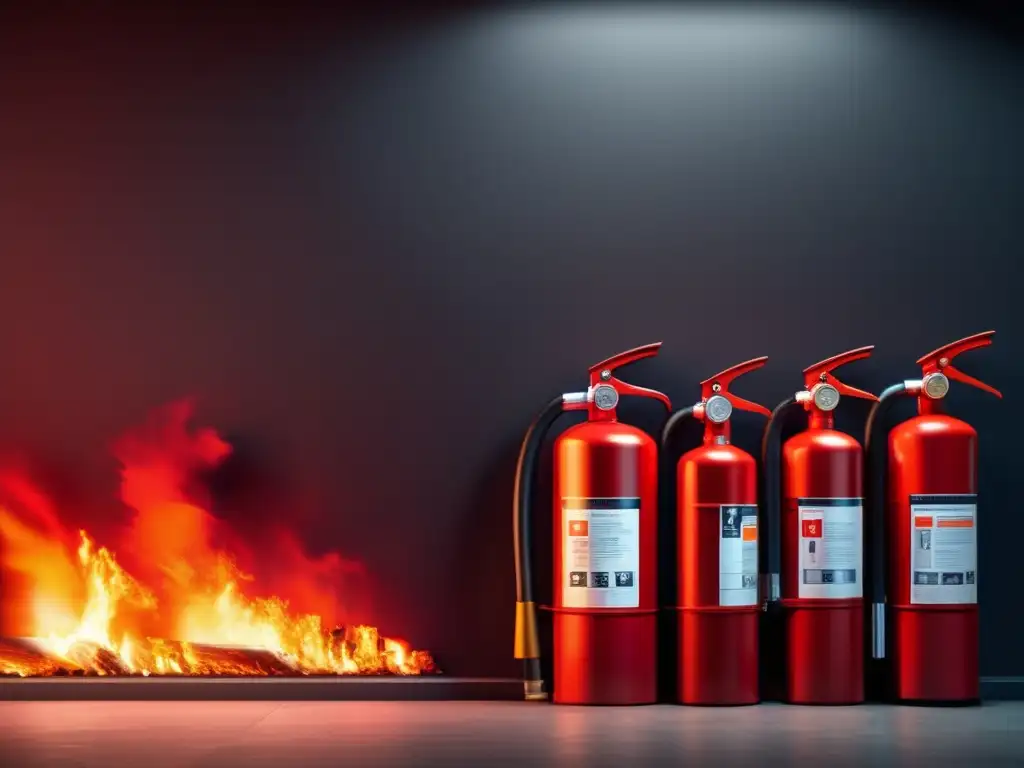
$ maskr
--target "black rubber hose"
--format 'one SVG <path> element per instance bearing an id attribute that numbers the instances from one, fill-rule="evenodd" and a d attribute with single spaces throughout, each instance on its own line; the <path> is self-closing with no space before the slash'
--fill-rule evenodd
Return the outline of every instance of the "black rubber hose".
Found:
<path id="1" fill-rule="evenodd" d="M 559 396 L 547 404 L 525 433 L 517 463 L 514 492 L 513 507 L 517 602 L 533 602 L 533 586 L 531 552 L 532 499 L 541 450 L 546 432 L 563 411 L 563 398 Z"/>
<path id="2" fill-rule="evenodd" d="M 770 602 L 779 597 L 782 552 L 781 547 L 781 515 L 780 511 L 781 477 L 781 437 L 786 415 L 790 408 L 796 405 L 796 398 L 790 397 L 778 404 L 765 425 L 762 442 L 762 474 L 764 526 L 768 537 L 766 574 L 769 582 L 765 585 L 765 601 Z"/>
<path id="3" fill-rule="evenodd" d="M 693 415 L 694 407 L 686 407 L 677 411 L 668 418 L 662 429 L 660 446 L 663 453 L 666 451 L 673 436 L 675 429 L 682 423 L 689 420 Z"/>
<path id="4" fill-rule="evenodd" d="M 888 448 L 886 437 L 889 431 L 883 422 L 888 405 L 896 398 L 907 393 L 905 382 L 888 387 L 883 391 L 869 413 L 865 429 L 865 450 L 867 470 L 868 502 L 868 512 L 871 523 L 871 547 L 869 560 L 871 565 L 872 629 L 872 654 L 875 659 L 885 659 L 885 651 L 886 555 L 885 547 L 886 487 Z"/>
<path id="5" fill-rule="evenodd" d="M 524 661 L 524 682 L 527 698 L 544 698 L 533 588 L 531 527 L 533 516 L 534 483 L 538 473 L 541 451 L 547 431 L 563 411 L 563 399 L 561 395 L 549 402 L 536 418 L 525 433 L 516 469 L 513 504 L 513 526 L 516 581 L 516 599 L 515 656 Z"/>

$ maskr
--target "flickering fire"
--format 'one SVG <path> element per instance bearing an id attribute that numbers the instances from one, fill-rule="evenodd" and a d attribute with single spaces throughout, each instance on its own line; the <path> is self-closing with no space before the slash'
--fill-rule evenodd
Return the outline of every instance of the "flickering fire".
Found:
<path id="1" fill-rule="evenodd" d="M 95 541 L 86 530 L 67 530 L 49 500 L 20 473 L 0 472 L 0 568 L 20 593 L 14 601 L 23 608 L 18 637 L 0 638 L 0 675 L 27 677 L 59 675 L 197 675 L 201 676 L 286 675 L 419 674 L 439 672 L 429 652 L 412 650 L 405 642 L 380 636 L 375 627 L 358 624 L 326 625 L 321 612 L 300 610 L 284 597 L 258 597 L 261 578 L 243 570 L 232 552 L 217 546 L 217 539 L 232 540 L 232 534 L 211 514 L 195 481 L 199 471 L 219 465 L 231 449 L 213 430 L 188 431 L 193 404 L 182 401 L 159 411 L 143 429 L 127 434 L 114 448 L 122 468 L 121 500 L 134 513 L 117 538 L 138 573 L 123 567 L 112 549 Z M 308 606 L 337 609 L 339 602 L 332 589 L 348 565 L 338 554 L 311 558 L 286 529 L 273 532 L 273 552 L 263 552 L 260 562 L 273 561 L 286 576 L 284 585 Z M 3 600 L 9 600 L 7 583 L 2 584 Z M 245 544 L 235 537 L 236 548 L 245 551 Z"/>

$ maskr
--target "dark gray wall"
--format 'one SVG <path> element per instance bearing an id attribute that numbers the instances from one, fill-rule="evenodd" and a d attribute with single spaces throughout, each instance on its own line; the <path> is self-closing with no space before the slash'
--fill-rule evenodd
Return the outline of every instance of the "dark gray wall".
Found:
<path id="1" fill-rule="evenodd" d="M 936 15 L 890 16 L 850 7 L 567 6 L 451 13 L 397 27 L 308 12 L 210 16 L 181 10 L 45 16 L 8 8 L 0 18 L 0 408 L 3 444 L 29 446 L 47 461 L 68 499 L 112 499 L 116 478 L 104 452 L 108 439 L 155 405 L 187 393 L 200 396 L 200 417 L 236 439 L 241 455 L 222 513 L 257 521 L 268 511 L 293 518 L 313 550 L 332 548 L 365 563 L 373 590 L 352 604 L 383 628 L 432 649 L 453 674 L 513 674 L 510 504 L 515 452 L 523 428 L 552 393 L 584 386 L 587 365 L 621 349 L 663 338 L 663 356 L 622 377 L 667 391 L 681 406 L 696 399 L 700 379 L 747 357 L 770 354 L 769 366 L 737 389 L 769 406 L 796 390 L 804 366 L 854 346 L 878 344 L 876 357 L 843 372 L 850 383 L 874 389 L 915 374 L 914 359 L 942 343 L 981 330 L 997 328 L 996 346 L 963 359 L 963 367 L 1003 390 L 1005 401 L 959 387 L 949 402 L 981 431 L 983 673 L 1024 675 L 1016 603 L 1022 577 L 1012 480 L 1023 429 L 1020 288 L 1012 278 L 1024 244 L 1023 58 L 1013 39 L 959 19 Z M 658 411 L 643 403 L 623 407 L 624 417 L 657 429 Z M 754 449 L 760 422 L 741 418 L 737 439 Z M 846 403 L 846 419 L 856 434 L 866 409 Z"/>

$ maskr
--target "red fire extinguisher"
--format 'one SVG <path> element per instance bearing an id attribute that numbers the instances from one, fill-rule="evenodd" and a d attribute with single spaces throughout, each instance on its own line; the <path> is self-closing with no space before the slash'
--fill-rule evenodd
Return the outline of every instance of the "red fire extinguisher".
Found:
<path id="1" fill-rule="evenodd" d="M 759 702 L 758 637 L 760 609 L 758 599 L 758 520 L 756 459 L 730 442 L 730 419 L 734 408 L 770 416 L 769 409 L 734 395 L 728 389 L 733 380 L 766 364 L 767 356 L 741 363 L 701 382 L 701 402 L 674 413 L 663 428 L 661 445 L 664 452 L 676 426 L 691 417 L 704 421 L 703 445 L 686 452 L 678 461 L 676 472 L 677 496 L 677 530 L 679 618 L 678 702 L 693 705 L 730 705 L 753 704 Z"/>
<path id="2" fill-rule="evenodd" d="M 943 401 L 952 380 L 968 384 L 1002 398 L 1001 392 L 953 367 L 952 360 L 962 352 L 991 345 L 994 332 L 989 330 L 943 346 L 917 360 L 923 377 L 888 387 L 872 410 L 865 439 L 868 455 L 872 529 L 873 658 L 886 658 L 885 607 L 887 594 L 892 625 L 890 693 L 898 701 L 924 703 L 973 703 L 980 698 L 977 586 L 977 433 L 971 425 L 944 413 Z M 917 397 L 919 415 L 893 427 L 886 442 L 883 418 L 887 405 L 901 394 Z"/>
<path id="3" fill-rule="evenodd" d="M 660 342 L 618 354 L 590 368 L 590 383 L 587 391 L 561 395 L 552 400 L 535 420 L 525 435 L 517 467 L 513 515 L 517 587 L 515 657 L 524 661 L 526 699 L 545 700 L 541 671 L 531 568 L 532 493 L 544 435 L 562 411 L 587 411 L 587 421 L 570 427 L 554 441 L 553 499 L 554 503 L 553 702 L 573 704 L 640 704 L 656 702 L 657 550 L 657 444 L 641 429 L 617 421 L 616 408 L 622 394 L 655 398 L 671 409 L 670 400 L 662 393 L 625 383 L 614 376 L 616 368 L 658 354 Z"/>
<path id="4" fill-rule="evenodd" d="M 843 394 L 877 401 L 874 395 L 839 382 L 831 372 L 841 365 L 870 356 L 874 346 L 865 346 L 822 361 L 804 370 L 805 389 L 778 406 L 767 424 L 763 441 L 766 515 L 769 525 L 771 600 L 778 600 L 778 566 L 781 558 L 781 598 L 786 650 L 786 700 L 799 704 L 855 704 L 864 700 L 862 448 L 855 438 L 835 429 L 832 414 Z M 784 442 L 779 461 L 782 415 L 798 404 L 809 413 L 809 427 Z M 780 494 L 784 499 L 784 513 L 779 519 Z"/>

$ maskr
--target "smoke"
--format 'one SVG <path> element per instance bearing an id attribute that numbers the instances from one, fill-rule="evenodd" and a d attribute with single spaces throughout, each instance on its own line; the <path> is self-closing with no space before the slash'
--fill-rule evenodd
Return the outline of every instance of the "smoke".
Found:
<path id="1" fill-rule="evenodd" d="M 286 508 L 247 541 L 216 515 L 205 480 L 231 455 L 232 447 L 212 428 L 192 428 L 196 402 L 185 398 L 154 409 L 142 423 L 116 438 L 111 449 L 120 466 L 120 498 L 131 514 L 112 541 L 105 542 L 124 570 L 153 593 L 154 605 L 135 620 L 144 623 L 140 630 L 153 636 L 179 638 L 185 616 L 192 626 L 205 610 L 213 611 L 229 582 L 240 599 L 270 599 L 292 614 L 319 614 L 327 625 L 348 621 L 342 594 L 346 579 L 363 573 L 362 565 L 335 552 L 312 556 L 289 524 Z M 78 556 L 81 534 L 38 483 L 23 461 L 0 460 L 0 565 L 4 570 L 2 628 L 5 633 L 30 634 L 41 626 L 58 633 L 78 620 L 87 590 Z M 111 521 L 120 516 L 111 508 Z"/>

